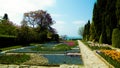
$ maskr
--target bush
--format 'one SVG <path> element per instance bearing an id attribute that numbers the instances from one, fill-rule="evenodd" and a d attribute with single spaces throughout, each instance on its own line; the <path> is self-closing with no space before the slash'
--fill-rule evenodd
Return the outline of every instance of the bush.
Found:
<path id="1" fill-rule="evenodd" d="M 2 35 L 0 35 L 0 48 L 12 46 L 12 45 L 16 45 L 17 44 L 16 39 L 16 37 L 14 36 Z"/>
<path id="2" fill-rule="evenodd" d="M 120 30 L 117 28 L 113 30 L 112 37 L 112 46 L 115 47 L 120 48 Z"/>

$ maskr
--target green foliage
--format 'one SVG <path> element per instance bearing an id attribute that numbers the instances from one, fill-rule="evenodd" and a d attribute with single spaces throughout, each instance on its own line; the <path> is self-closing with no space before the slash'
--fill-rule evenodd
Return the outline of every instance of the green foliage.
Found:
<path id="1" fill-rule="evenodd" d="M 89 40 L 90 32 L 90 21 L 88 19 L 88 23 L 85 25 L 83 33 L 83 39 L 85 40 Z"/>
<path id="2" fill-rule="evenodd" d="M 95 39 L 95 33 L 96 35 L 94 23 L 93 21 L 90 26 L 90 36 L 89 40 L 92 41 Z"/>
<path id="3" fill-rule="evenodd" d="M 16 37 L 14 36 L 2 35 L 0 37 L 0 48 L 12 46 L 17 44 L 16 39 Z"/>
<path id="4" fill-rule="evenodd" d="M 110 44 L 112 43 L 111 38 L 112 40 L 112 33 L 114 28 L 118 28 L 118 24 L 120 19 L 119 17 L 120 13 L 119 15 L 120 12 L 119 11 L 120 3 L 119 5 L 120 1 L 118 0 L 97 0 L 97 1 L 94 6 L 93 13 L 93 17 L 92 22 L 90 28 L 90 37 L 89 39 L 90 41 L 95 40 L 97 42 Z"/>
<path id="5" fill-rule="evenodd" d="M 0 64 L 20 64 L 24 62 L 25 62 L 30 59 L 30 56 L 28 55 L 24 55 L 26 54 L 21 55 L 17 54 L 19 55 L 4 55 L 0 56 L 1 60 L 0 58 Z"/>
<path id="6" fill-rule="evenodd" d="M 118 22 L 117 24 L 120 29 L 120 0 L 117 0 L 116 5 L 116 14 Z"/>
<path id="7" fill-rule="evenodd" d="M 23 47 L 21 46 L 9 46 L 11 47 L 0 48 L 0 50 L 4 51 L 7 50 L 19 48 Z"/>
<path id="8" fill-rule="evenodd" d="M 52 47 L 47 47 L 43 45 L 35 46 L 37 47 L 31 48 L 31 49 L 35 51 L 64 51 L 71 50 L 71 47 L 66 44 L 58 44 L 56 45 L 51 48 Z"/>
<path id="9" fill-rule="evenodd" d="M 66 50 L 71 50 L 71 47 L 66 44 L 59 44 L 54 47 L 54 48 L 58 50 L 63 50 L 68 51 Z"/>
<path id="10" fill-rule="evenodd" d="M 8 14 L 6 12 L 3 17 L 4 20 L 8 20 Z"/>
<path id="11" fill-rule="evenodd" d="M 7 43 L 9 44 L 10 42 L 12 43 L 10 45 L 13 44 L 17 45 L 16 44 L 17 41 L 19 45 L 20 44 L 27 44 L 36 42 L 38 43 L 42 43 L 50 41 L 52 41 L 52 39 L 48 39 L 48 36 L 47 36 L 50 31 L 53 34 L 50 36 L 53 36 L 53 40 L 59 42 L 59 36 L 56 32 L 55 29 L 54 29 L 50 26 L 54 23 L 50 15 L 50 14 L 45 11 L 41 10 L 37 10 L 39 11 L 32 11 L 24 14 L 24 18 L 21 23 L 23 24 L 21 26 L 17 26 L 15 25 L 10 21 L 9 20 L 7 12 L 2 18 L 1 20 L 0 18 L 0 37 L 4 35 L 9 36 L 13 36 L 15 37 L 15 41 L 13 42 L 12 42 L 11 41 L 9 42 L 10 39 L 8 39 L 12 37 L 10 37 L 6 39 L 3 41 L 0 41 L 2 43 L 2 42 L 6 42 L 7 45 Z M 1 46 L 0 47 L 4 45 L 5 44 L 1 44 Z M 32 24 L 33 27 L 31 27 Z M 8 41 L 4 41 L 6 40 L 8 40 Z M 16 38 L 17 36 L 17 40 Z M 30 27 L 29 25 L 30 24 Z"/>
<path id="12" fill-rule="evenodd" d="M 103 42 L 103 35 L 101 34 L 99 41 L 100 44 L 104 43 Z"/>
<path id="13" fill-rule="evenodd" d="M 57 34 L 53 34 L 52 36 L 52 40 L 58 42 L 59 42 L 59 35 Z"/>
<path id="14" fill-rule="evenodd" d="M 100 44 L 107 43 L 106 35 L 107 34 L 103 32 L 100 37 L 99 40 L 99 42 Z"/>
<path id="15" fill-rule="evenodd" d="M 16 34 L 15 29 L 17 28 L 12 24 L 13 23 L 6 20 L 2 20 L 2 23 L 0 23 L 0 34 L 3 35 L 15 35 Z"/>
<path id="16" fill-rule="evenodd" d="M 120 30 L 117 28 L 113 30 L 112 37 L 112 46 L 115 47 L 120 48 Z"/>

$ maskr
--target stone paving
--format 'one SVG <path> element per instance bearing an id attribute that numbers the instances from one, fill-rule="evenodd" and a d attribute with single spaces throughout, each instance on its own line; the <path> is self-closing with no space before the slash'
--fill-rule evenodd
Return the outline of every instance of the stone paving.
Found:
<path id="1" fill-rule="evenodd" d="M 80 41 L 78 40 L 79 45 L 81 52 L 83 61 L 85 68 L 108 68 L 110 67 L 106 64 L 104 63 L 106 62 L 104 62 L 93 53 L 93 51 L 92 51 Z"/>

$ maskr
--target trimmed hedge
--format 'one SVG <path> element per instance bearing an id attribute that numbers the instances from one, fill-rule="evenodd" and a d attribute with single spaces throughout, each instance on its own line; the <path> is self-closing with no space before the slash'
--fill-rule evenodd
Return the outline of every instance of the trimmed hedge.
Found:
<path id="1" fill-rule="evenodd" d="M 0 48 L 12 46 L 10 45 L 16 45 L 17 44 L 16 37 L 14 36 L 9 36 L 1 35 L 0 38 Z"/>
<path id="2" fill-rule="evenodd" d="M 115 47 L 120 48 L 120 30 L 117 28 L 116 27 L 113 31 L 112 36 L 112 46 Z"/>

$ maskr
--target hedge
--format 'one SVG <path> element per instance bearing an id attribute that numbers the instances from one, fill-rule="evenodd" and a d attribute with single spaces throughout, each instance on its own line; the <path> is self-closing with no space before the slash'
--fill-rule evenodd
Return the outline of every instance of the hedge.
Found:
<path id="1" fill-rule="evenodd" d="M 16 45 L 17 44 L 16 37 L 14 36 L 10 36 L 6 35 L 8 36 L 4 35 L 0 35 L 0 48 L 12 46 L 12 45 Z"/>
<path id="2" fill-rule="evenodd" d="M 120 48 L 120 30 L 117 28 L 116 27 L 113 31 L 112 36 L 112 46 L 115 47 Z"/>

